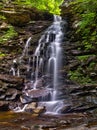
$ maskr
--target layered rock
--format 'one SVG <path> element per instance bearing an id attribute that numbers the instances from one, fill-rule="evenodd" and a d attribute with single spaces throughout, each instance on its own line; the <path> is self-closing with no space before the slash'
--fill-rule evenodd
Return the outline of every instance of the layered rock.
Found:
<path id="1" fill-rule="evenodd" d="M 7 19 L 8 23 L 9 23 L 15 26 L 23 26 L 31 21 L 47 20 L 52 20 L 52 15 L 48 14 L 50 13 L 45 12 L 41 12 L 34 8 L 28 8 L 16 6 L 13 7 L 15 8 L 11 7 L 6 7 L 5 9 L 1 10 L 1 14 L 2 12 L 3 14 Z"/>
<path id="2" fill-rule="evenodd" d="M 22 94 L 21 90 L 23 89 L 24 85 L 24 79 L 19 77 L 7 75 L 1 75 L 0 73 L 0 101 L 1 103 L 0 110 L 3 110 L 4 107 L 4 110 L 8 110 L 9 108 L 10 101 L 11 102 L 15 102 L 19 100 L 21 94 Z"/>

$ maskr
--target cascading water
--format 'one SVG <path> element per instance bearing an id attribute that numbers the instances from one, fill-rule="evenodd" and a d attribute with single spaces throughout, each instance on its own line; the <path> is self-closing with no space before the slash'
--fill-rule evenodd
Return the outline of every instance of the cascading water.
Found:
<path id="1" fill-rule="evenodd" d="M 38 96 L 43 94 L 42 98 L 39 100 L 42 101 L 38 104 L 42 105 L 46 105 L 47 109 L 47 111 L 59 111 L 60 107 L 64 103 L 61 101 L 57 101 L 58 92 L 59 82 L 59 78 L 60 76 L 59 71 L 61 70 L 62 66 L 62 50 L 61 46 L 64 34 L 63 31 L 63 24 L 66 22 L 62 20 L 60 16 L 54 15 L 54 21 L 50 27 L 46 30 L 39 40 L 39 42 L 34 54 L 30 55 L 28 53 L 29 48 L 31 47 L 30 43 L 32 39 L 31 36 L 27 41 L 24 50 L 19 62 L 21 64 L 23 60 L 24 57 L 26 56 L 28 62 L 27 65 L 27 73 L 31 74 L 30 75 L 30 82 L 31 86 L 26 91 L 26 86 L 23 92 L 24 92 L 25 95 L 31 98 L 33 98 L 33 90 L 37 93 L 36 91 L 39 91 L 39 95 Z M 46 78 L 50 78 L 52 83 L 47 83 L 46 85 L 39 88 L 39 83 L 40 79 L 44 79 L 45 80 Z M 11 70 L 13 73 L 13 75 L 16 75 L 17 73 L 14 67 L 12 66 Z M 18 74 L 19 72 L 19 66 L 18 68 Z M 19 73 L 18 76 L 20 75 Z M 55 109 L 52 109 L 53 108 Z"/>

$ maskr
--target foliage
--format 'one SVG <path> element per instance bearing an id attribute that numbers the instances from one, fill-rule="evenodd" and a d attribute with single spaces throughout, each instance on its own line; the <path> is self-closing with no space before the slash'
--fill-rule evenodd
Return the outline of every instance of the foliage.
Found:
<path id="1" fill-rule="evenodd" d="M 16 0 L 15 3 L 17 3 L 21 5 L 21 4 L 26 6 L 35 7 L 40 10 L 47 11 L 54 14 L 60 14 L 60 10 L 61 11 L 59 7 L 62 3 L 64 0 Z"/>
<path id="2" fill-rule="evenodd" d="M 78 28 L 76 33 L 80 33 L 80 34 L 82 38 L 82 43 L 85 45 L 86 49 L 90 49 L 91 48 L 96 44 L 97 44 L 97 25 L 96 27 L 97 19 L 97 0 L 76 0 L 70 4 L 74 5 L 73 6 L 73 10 L 74 10 L 76 15 L 77 15 L 79 21 L 78 24 Z"/>
<path id="3" fill-rule="evenodd" d="M 13 26 L 9 25 L 11 26 L 8 26 L 8 30 L 6 32 L 5 30 L 3 34 L 0 38 L 0 43 L 3 43 L 9 40 L 15 36 L 17 36 L 17 32 L 15 31 Z"/>
<path id="4" fill-rule="evenodd" d="M 81 62 L 85 62 L 87 60 L 92 56 L 96 56 L 94 55 L 84 55 L 82 56 L 77 56 L 77 57 Z"/>
<path id="5" fill-rule="evenodd" d="M 92 57 L 92 56 L 96 56 L 94 55 L 84 55 L 82 56 L 77 56 L 78 60 L 83 64 L 81 65 L 77 68 L 76 69 L 76 70 L 69 71 L 70 79 L 80 84 L 89 84 L 93 83 L 91 84 L 97 83 L 97 81 L 93 78 L 91 77 L 91 73 L 95 73 L 96 69 L 96 61 L 91 61 L 88 65 L 88 66 L 84 64 L 87 63 L 88 59 Z"/>
<path id="6" fill-rule="evenodd" d="M 0 53 L 0 58 L 5 56 L 7 55 L 1 52 Z"/>
<path id="7" fill-rule="evenodd" d="M 84 69 L 80 67 L 78 68 L 76 69 L 78 70 L 72 71 L 69 72 L 70 78 L 72 80 L 80 84 L 85 84 L 83 85 L 87 84 L 91 84 L 92 82 L 92 84 L 96 82 L 92 80 L 88 75 L 84 75 L 82 72 L 82 69 Z"/>
<path id="8" fill-rule="evenodd" d="M 6 18 L 2 15 L 0 15 L 0 20 L 5 20 Z"/>

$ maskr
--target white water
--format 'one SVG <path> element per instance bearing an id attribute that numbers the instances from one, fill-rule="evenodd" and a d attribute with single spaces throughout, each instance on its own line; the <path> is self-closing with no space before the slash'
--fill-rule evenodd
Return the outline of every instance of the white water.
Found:
<path id="1" fill-rule="evenodd" d="M 59 80 L 58 79 L 59 74 L 59 70 L 61 70 L 62 64 L 62 60 L 61 62 L 62 56 L 62 50 L 61 46 L 63 38 L 63 34 L 64 35 L 62 30 L 63 26 L 62 27 L 63 22 L 60 16 L 54 15 L 54 21 L 51 26 L 47 28 L 47 29 L 44 33 L 39 40 L 38 45 L 34 53 L 30 56 L 28 53 L 30 46 L 30 42 L 34 40 L 30 37 L 27 41 L 24 49 L 22 55 L 19 60 L 20 60 L 19 63 L 22 63 L 22 60 L 25 56 L 28 57 L 28 61 L 27 72 L 29 72 L 31 73 L 30 79 L 32 84 L 32 89 L 37 90 L 37 86 L 39 79 L 40 78 L 39 73 L 41 73 L 41 77 L 45 75 L 50 75 L 50 76 L 52 79 L 52 93 L 50 93 L 51 98 L 50 98 L 49 102 L 45 102 L 46 107 L 47 107 L 47 111 L 50 112 L 51 112 L 53 108 L 53 112 L 58 112 L 60 110 L 60 106 L 64 105 L 63 104 L 63 101 L 57 101 L 57 96 L 58 90 L 57 90 L 59 86 L 58 85 Z M 11 70 L 14 76 L 15 75 L 21 76 L 20 75 L 20 71 L 18 66 L 18 70 L 14 70 L 16 69 L 12 66 Z M 25 90 L 25 94 L 28 96 L 30 95 Z M 30 64 L 32 61 L 32 67 Z M 45 97 L 43 97 L 44 101 L 45 101 Z M 30 69 L 30 68 L 32 68 L 31 72 Z M 34 74 L 34 78 L 33 80 L 33 76 Z M 33 57 L 32 59 L 30 58 Z M 43 102 L 42 104 L 44 105 Z"/>
<path id="2" fill-rule="evenodd" d="M 38 57 L 36 59 L 36 65 L 35 76 L 35 80 L 34 89 L 36 89 L 36 83 L 38 79 L 38 74 L 40 70 L 38 69 L 42 68 L 42 73 L 43 75 L 45 72 L 46 75 L 51 74 L 53 75 L 53 89 L 55 90 L 57 86 L 58 82 L 58 72 L 61 68 L 61 55 L 62 57 L 61 50 L 62 52 L 61 45 L 63 37 L 62 26 L 61 27 L 62 21 L 62 20 L 60 16 L 54 15 L 54 21 L 52 25 L 47 29 L 41 37 L 39 41 L 39 43 L 35 51 L 34 56 Z M 54 93 L 52 95 L 52 100 L 56 100 L 56 96 L 57 96 L 54 90 Z M 46 67 L 44 68 L 46 69 L 44 73 L 43 73 L 44 63 L 44 58 L 46 58 L 47 59 L 45 63 Z M 43 55 L 41 55 L 41 51 L 43 51 Z M 46 53 L 44 52 L 45 50 L 46 47 Z M 49 45 L 46 45 L 47 44 Z"/>

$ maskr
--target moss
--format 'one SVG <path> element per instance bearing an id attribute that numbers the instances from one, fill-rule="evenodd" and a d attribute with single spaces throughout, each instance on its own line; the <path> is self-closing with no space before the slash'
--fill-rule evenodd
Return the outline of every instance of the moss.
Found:
<path id="1" fill-rule="evenodd" d="M 10 25 L 9 27 L 8 25 L 8 30 L 4 32 L 3 33 L 3 34 L 0 38 L 0 43 L 4 43 L 9 40 L 16 36 L 17 36 L 17 32 L 15 31 L 14 27 Z"/>
<path id="2" fill-rule="evenodd" d="M 94 69 L 94 68 L 96 64 L 97 63 L 91 62 L 89 66 L 89 68 Z"/>
<path id="3" fill-rule="evenodd" d="M 6 18 L 2 15 L 0 15 L 0 20 L 5 20 Z"/>
<path id="4" fill-rule="evenodd" d="M 6 54 L 1 52 L 0 53 L 0 58 L 4 57 L 5 55 L 6 57 Z"/>
<path id="5" fill-rule="evenodd" d="M 70 79 L 80 84 L 94 84 L 96 82 L 92 80 L 89 76 L 90 75 L 84 75 L 82 72 L 82 68 L 80 66 L 78 69 L 74 71 L 70 71 L 69 73 L 70 77 Z"/>
<path id="6" fill-rule="evenodd" d="M 81 61 L 81 62 L 86 61 L 89 57 L 94 56 L 96 55 L 94 53 L 93 55 L 89 55 L 77 56 L 77 59 Z"/>

